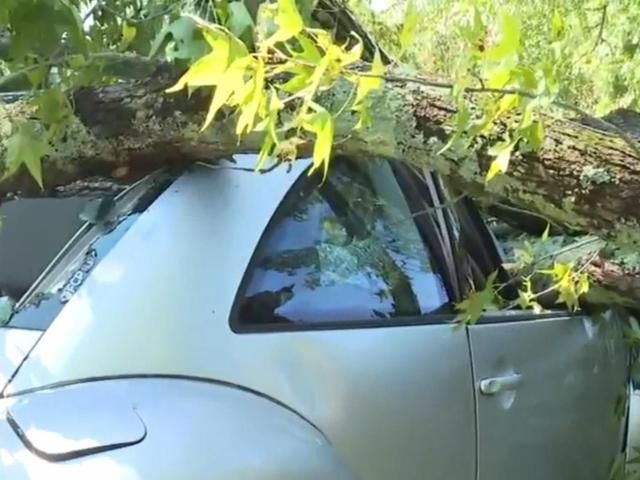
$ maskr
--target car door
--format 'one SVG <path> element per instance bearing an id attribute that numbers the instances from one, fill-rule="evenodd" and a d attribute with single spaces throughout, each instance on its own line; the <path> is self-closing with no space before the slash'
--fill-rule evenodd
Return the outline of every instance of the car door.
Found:
<path id="1" fill-rule="evenodd" d="M 625 398 L 628 376 L 628 353 L 623 336 L 623 314 L 612 311 L 594 318 L 587 315 L 574 315 L 562 310 L 538 315 L 529 312 L 505 312 L 481 318 L 478 323 L 468 327 L 475 382 L 478 442 L 478 480 L 516 479 L 521 480 L 606 480 L 615 456 L 621 451 L 625 414 Z M 500 257 L 489 231 L 471 201 L 463 200 L 447 211 L 454 226 L 457 256 L 465 256 L 485 275 L 499 269 L 503 281 L 508 279 L 499 267 Z"/>
<path id="2" fill-rule="evenodd" d="M 628 381 L 628 353 L 623 336 L 624 314 L 612 311 L 594 318 L 587 315 L 573 315 L 563 311 L 539 314 L 512 311 L 484 317 L 476 324 L 467 327 L 473 364 L 478 428 L 478 480 L 516 479 L 521 480 L 606 480 L 614 458 L 621 450 L 625 416 L 625 397 Z M 436 202 L 449 203 L 453 208 L 442 209 L 450 229 L 441 228 L 442 235 L 451 237 L 460 276 L 468 279 L 471 269 L 475 280 L 498 270 L 498 282 L 508 285 L 509 277 L 501 266 L 501 258 L 495 241 L 472 200 L 452 201 L 441 181 L 434 177 L 432 188 Z M 518 293 L 512 282 L 502 290 L 510 299 Z"/>
<path id="3" fill-rule="evenodd" d="M 621 450 L 621 437 L 625 415 L 624 402 L 627 380 L 627 353 L 623 338 L 621 322 L 612 314 L 595 319 L 585 315 L 572 315 L 561 312 L 543 316 L 529 315 L 486 318 L 478 324 L 468 328 L 477 390 L 479 480 L 517 478 L 521 480 L 605 480 L 615 457 Z"/>

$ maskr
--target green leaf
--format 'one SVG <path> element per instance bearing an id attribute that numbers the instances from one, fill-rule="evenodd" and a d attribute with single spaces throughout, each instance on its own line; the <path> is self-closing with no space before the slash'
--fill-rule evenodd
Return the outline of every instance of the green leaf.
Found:
<path id="1" fill-rule="evenodd" d="M 86 39 L 82 20 L 78 8 L 69 0 L 57 0 L 56 4 L 57 8 L 64 16 L 66 20 L 66 29 L 72 44 L 84 55 L 88 55 L 88 44 Z"/>
<path id="2" fill-rule="evenodd" d="M 301 51 L 291 52 L 295 58 L 316 65 L 321 61 L 322 57 L 321 53 L 312 40 L 310 40 L 304 33 L 300 33 L 296 38 L 302 49 Z"/>
<path id="3" fill-rule="evenodd" d="M 175 59 L 195 60 L 205 55 L 208 49 L 207 45 L 198 29 L 197 23 L 193 17 L 185 15 L 172 22 L 158 33 L 151 45 L 149 55 L 152 58 L 157 56 L 164 47 L 168 61 Z M 169 36 L 170 40 L 166 40 Z"/>
<path id="4" fill-rule="evenodd" d="M 309 172 L 310 175 L 320 168 L 323 168 L 323 179 L 326 178 L 329 166 L 334 135 L 334 120 L 332 115 L 320 105 L 311 102 L 310 106 L 315 112 L 307 116 L 302 125 L 304 129 L 316 135 L 313 152 L 313 165 Z"/>
<path id="5" fill-rule="evenodd" d="M 42 168 L 41 163 L 42 158 L 51 151 L 50 146 L 37 122 L 33 121 L 26 121 L 19 124 L 15 131 L 6 141 L 6 150 L 4 178 L 13 175 L 23 163 L 41 188 L 43 188 Z"/>
<path id="6" fill-rule="evenodd" d="M 528 146 L 534 151 L 536 151 L 540 149 L 543 143 L 544 137 L 544 129 L 542 121 L 538 120 L 533 122 L 532 124 L 525 128 L 518 131 L 522 138 L 526 141 Z"/>
<path id="7" fill-rule="evenodd" d="M 241 105 L 240 115 L 237 122 L 236 129 L 236 134 L 240 136 L 253 130 L 257 113 L 262 100 L 264 99 L 264 94 L 265 66 L 262 59 L 258 59 L 251 83 L 251 91 L 245 101 L 245 105 Z"/>
<path id="8" fill-rule="evenodd" d="M 279 29 L 266 42 L 267 45 L 272 45 L 279 42 L 284 42 L 295 36 L 303 30 L 304 26 L 304 21 L 296 5 L 295 0 L 278 0 L 277 11 L 274 18 L 274 20 Z"/>
<path id="9" fill-rule="evenodd" d="M 226 25 L 232 33 L 238 37 L 241 37 L 245 32 L 250 31 L 254 26 L 254 22 L 243 0 L 228 3 L 228 9 L 229 17 Z"/>
<path id="10" fill-rule="evenodd" d="M 517 54 L 520 47 L 521 35 L 521 26 L 520 19 L 503 10 L 500 17 L 500 38 L 486 53 L 487 58 L 491 60 L 500 61 Z"/>
<path id="11" fill-rule="evenodd" d="M 561 40 L 564 35 L 565 29 L 565 22 L 557 8 L 554 12 L 551 22 L 552 40 L 555 41 Z"/>
<path id="12" fill-rule="evenodd" d="M 137 29 L 135 25 L 130 24 L 127 22 L 123 22 L 122 27 L 122 38 L 119 46 L 120 50 L 125 50 L 135 38 L 137 33 Z"/>
<path id="13" fill-rule="evenodd" d="M 43 92 L 35 97 L 33 101 L 36 107 L 36 114 L 40 121 L 49 129 L 49 133 L 53 139 L 60 133 L 63 132 L 67 122 L 70 118 L 72 113 L 71 106 L 65 94 L 60 89 L 55 87 L 43 91 Z"/>
<path id="14" fill-rule="evenodd" d="M 404 53 L 411 45 L 414 41 L 419 19 L 418 8 L 417 10 L 415 0 L 408 0 L 407 7 L 402 28 L 399 39 L 400 45 L 400 54 Z"/>
<path id="15" fill-rule="evenodd" d="M 384 79 L 380 78 L 384 73 L 384 66 L 381 59 L 380 52 L 376 50 L 371 68 L 367 75 L 357 77 L 357 88 L 356 97 L 353 105 L 352 110 L 360 114 L 360 118 L 355 128 L 358 129 L 370 125 L 371 119 L 368 113 L 368 97 L 371 92 L 381 87 Z"/>
<path id="16" fill-rule="evenodd" d="M 550 224 L 547 224 L 547 226 L 544 231 L 541 237 L 542 242 L 543 241 L 545 241 L 549 238 L 550 228 Z"/>
<path id="17" fill-rule="evenodd" d="M 456 305 L 456 309 L 460 312 L 459 320 L 465 324 L 474 324 L 486 310 L 494 308 L 496 296 L 494 288 L 497 272 L 493 272 L 488 278 L 485 286 L 482 290 L 473 292 L 464 300 Z"/>
<path id="18" fill-rule="evenodd" d="M 485 184 L 489 182 L 498 174 L 503 174 L 507 171 L 512 151 L 519 138 L 517 137 L 510 141 L 501 142 L 493 146 L 489 151 L 489 155 L 497 157 L 491 162 L 485 181 Z"/>

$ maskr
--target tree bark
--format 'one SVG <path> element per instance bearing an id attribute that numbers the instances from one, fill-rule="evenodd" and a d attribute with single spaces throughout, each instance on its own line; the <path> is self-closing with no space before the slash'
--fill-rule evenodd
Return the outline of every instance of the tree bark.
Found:
<path id="1" fill-rule="evenodd" d="M 387 82 L 383 89 L 373 94 L 372 128 L 353 131 L 356 118 L 346 111 L 337 119 L 334 154 L 364 158 L 381 157 L 398 159 L 439 172 L 457 189 L 489 204 L 497 202 L 511 206 L 505 211 L 522 210 L 532 212 L 562 227 L 596 234 L 608 240 L 616 248 L 636 248 L 640 242 L 640 160 L 623 140 L 608 132 L 598 130 L 578 122 L 550 117 L 545 119 L 545 140 L 540 152 L 514 155 L 508 173 L 485 185 L 485 173 L 491 160 L 486 151 L 496 139 L 479 139 L 471 150 L 451 149 L 439 156 L 435 153 L 445 144 L 451 131 L 449 125 L 455 110 L 446 96 L 429 87 L 399 82 Z M 67 127 L 63 139 L 43 162 L 45 188 L 50 189 L 94 176 L 128 179 L 136 178 L 162 165 L 184 166 L 197 160 L 215 160 L 240 152 L 257 152 L 263 138 L 256 133 L 237 139 L 234 133 L 234 119 L 223 114 L 207 131 L 199 132 L 209 100 L 207 92 L 197 92 L 189 98 L 181 94 L 165 94 L 164 90 L 177 78 L 168 69 L 160 69 L 150 80 L 102 87 L 81 88 L 73 93 L 74 119 Z M 634 302 L 640 302 L 640 265 L 617 264 L 615 258 L 601 257 L 591 268 L 601 283 Z M 8 133 L 7 122 L 31 116 L 31 109 L 25 101 L 0 105 L 0 159 L 4 160 L 4 146 Z M 0 182 L 0 194 L 38 194 L 39 188 L 25 170 Z M 320 103 L 336 112 L 351 95 L 350 86 L 340 84 L 320 97 Z M 306 140 L 298 146 L 298 156 L 310 154 L 313 142 Z"/>

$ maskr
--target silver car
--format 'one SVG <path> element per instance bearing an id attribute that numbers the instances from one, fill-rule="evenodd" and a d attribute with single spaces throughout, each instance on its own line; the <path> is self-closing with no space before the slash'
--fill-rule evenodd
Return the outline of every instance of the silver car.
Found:
<path id="1" fill-rule="evenodd" d="M 606 480 L 634 444 L 638 411 L 630 380 L 630 353 L 624 340 L 623 323 L 614 313 L 597 318 L 566 313 L 496 312 L 467 327 L 456 322 L 455 304 L 501 264 L 491 235 L 469 199 L 448 204 L 447 187 L 438 176 L 389 161 L 336 159 L 326 180 L 307 175 L 308 159 L 262 174 L 254 173 L 255 155 L 236 155 L 232 161 L 197 165 L 182 173 L 157 172 L 85 211 L 83 225 L 16 305 L 0 334 L 0 480 L 69 480 L 354 480 Z"/>

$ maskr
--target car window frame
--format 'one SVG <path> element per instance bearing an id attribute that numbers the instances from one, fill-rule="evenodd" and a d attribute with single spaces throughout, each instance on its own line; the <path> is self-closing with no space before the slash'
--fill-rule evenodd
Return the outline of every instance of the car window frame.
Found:
<path id="1" fill-rule="evenodd" d="M 247 290 L 256 263 L 261 252 L 260 248 L 268 235 L 279 223 L 286 199 L 308 188 L 307 172 L 311 167 L 310 165 L 292 185 L 281 199 L 260 236 L 245 269 L 230 310 L 228 321 L 230 329 L 236 334 L 271 333 L 296 331 L 349 330 L 368 328 L 387 328 L 399 326 L 422 325 L 435 325 L 451 323 L 458 317 L 455 313 L 430 313 L 418 315 L 394 317 L 390 319 L 356 319 L 332 321 L 302 322 L 276 322 L 268 324 L 241 322 L 239 316 L 240 304 Z M 414 221 L 427 253 L 433 257 L 434 272 L 439 274 L 449 299 L 448 303 L 453 305 L 460 300 L 455 284 L 459 280 L 454 267 L 447 260 L 446 247 L 439 232 L 439 227 L 435 219 L 430 215 L 420 215 L 422 222 Z M 404 170 L 406 185 L 410 185 L 420 193 L 420 197 L 412 201 L 425 200 L 424 195 L 430 196 L 434 193 L 412 170 Z M 406 167 L 400 161 L 389 159 L 378 159 L 387 162 L 402 189 L 402 184 L 396 173 L 396 167 L 402 169 Z M 340 161 L 341 157 L 335 157 L 333 161 Z M 410 210 L 409 199 L 404 195 Z M 349 159 L 353 161 L 368 161 L 357 159 Z M 433 206 L 433 197 L 429 205 Z M 425 191 L 420 190 L 424 187 Z"/>

